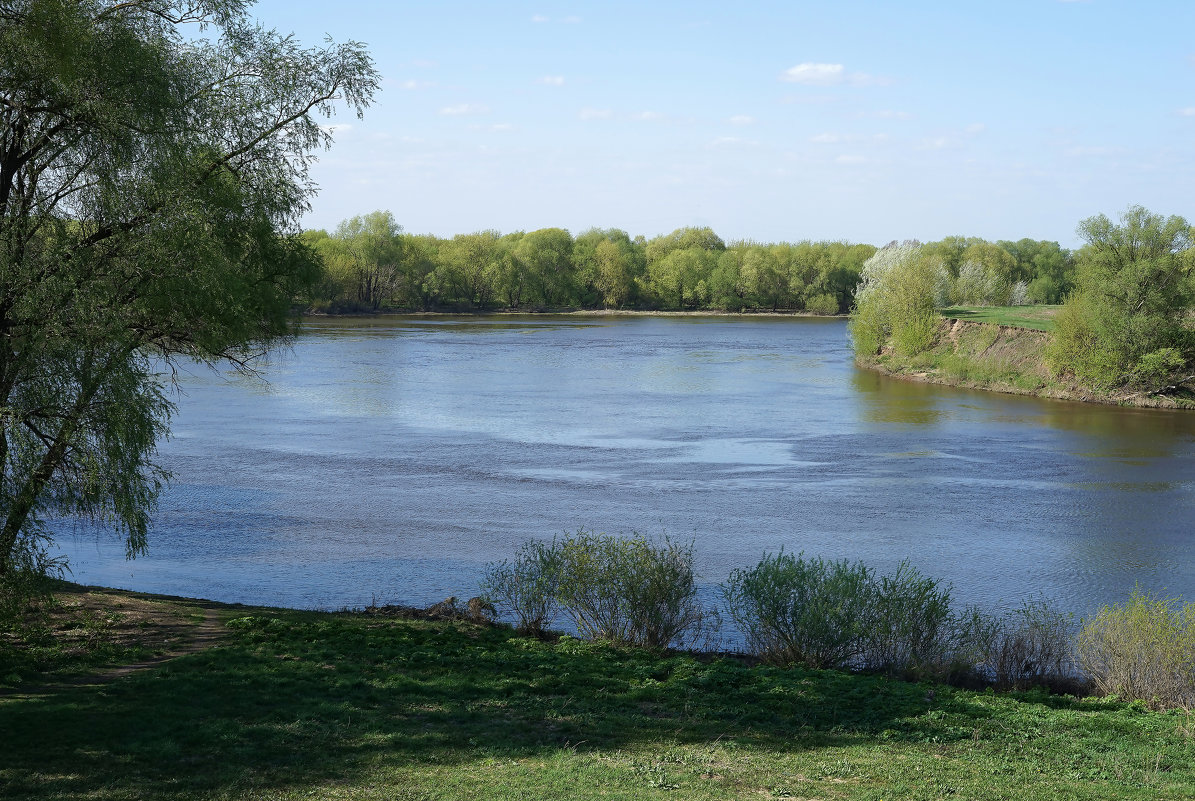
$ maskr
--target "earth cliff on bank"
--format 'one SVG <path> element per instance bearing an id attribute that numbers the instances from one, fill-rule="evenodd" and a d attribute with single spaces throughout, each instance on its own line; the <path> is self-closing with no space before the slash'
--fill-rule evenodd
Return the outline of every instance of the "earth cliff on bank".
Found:
<path id="1" fill-rule="evenodd" d="M 1195 410 L 1195 394 L 1185 387 L 1170 387 L 1154 392 L 1127 388 L 1103 391 L 1080 385 L 1068 376 L 1054 376 L 1046 363 L 1045 351 L 1050 335 L 1042 331 L 1010 326 L 943 318 L 930 350 L 911 356 L 903 356 L 887 345 L 878 355 L 857 358 L 858 365 L 896 378 L 1014 394 L 1115 405 Z"/>

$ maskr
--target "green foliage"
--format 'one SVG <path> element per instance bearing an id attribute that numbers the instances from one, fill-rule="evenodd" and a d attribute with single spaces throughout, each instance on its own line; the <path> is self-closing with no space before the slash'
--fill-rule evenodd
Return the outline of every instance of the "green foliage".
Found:
<path id="1" fill-rule="evenodd" d="M 558 569 L 557 600 L 582 636 L 617 644 L 656 648 L 666 648 L 698 634 L 711 613 L 698 601 L 694 582 L 692 545 L 681 545 L 667 539 L 657 543 L 637 533 L 627 537 L 617 537 L 582 530 L 553 544 Z"/>
<path id="2" fill-rule="evenodd" d="M 1187 362 L 1192 350 L 1192 336 L 1185 323 L 1193 295 L 1188 261 L 1194 232 L 1185 219 L 1175 216 L 1164 218 L 1135 205 L 1122 215 L 1119 226 L 1102 215 L 1085 220 L 1078 230 L 1088 243 L 1078 254 L 1074 290 L 1058 318 L 1054 338 L 1046 355 L 1056 374 L 1068 373 L 1099 389 L 1156 379 L 1173 360 L 1161 354 L 1172 350 Z"/>
<path id="3" fill-rule="evenodd" d="M 129 3 L 28 0 L 7 4 L 0 20 L 0 358 L 0 577 L 16 571 L 29 532 L 48 516 L 85 516 L 115 525 L 133 554 L 143 549 L 148 517 L 163 475 L 152 462 L 155 443 L 165 430 L 171 408 L 153 371 L 176 357 L 244 365 L 267 343 L 292 332 L 292 299 L 309 294 L 318 280 L 318 264 L 309 246 L 291 234 L 311 192 L 307 169 L 312 151 L 331 142 L 318 120 L 343 102 L 359 113 L 370 101 L 379 79 L 365 51 L 355 43 L 303 50 L 294 40 L 256 25 L 237 1 Z M 207 36 L 193 37 L 189 22 L 207 26 Z"/>
<path id="4" fill-rule="evenodd" d="M 502 612 L 516 617 L 518 631 L 536 636 L 542 636 L 551 624 L 557 607 L 557 594 L 561 573 L 562 551 L 555 542 L 550 544 L 532 540 L 526 542 L 520 547 L 513 560 L 486 565 L 481 585 L 482 593 Z"/>
<path id="5" fill-rule="evenodd" d="M 0 703 L 0 731 L 6 733 L 0 787 L 6 801 L 63 801 L 85 797 L 108 799 L 317 798 L 338 799 L 610 799 L 843 798 L 1093 799 L 1188 800 L 1195 790 L 1190 719 L 1181 713 L 1154 713 L 1117 701 L 973 692 L 836 672 L 749 666 L 738 660 L 655 654 L 562 638 L 558 643 L 515 637 L 505 628 L 349 614 L 242 608 L 218 612 L 239 620 L 219 646 L 107 684 L 63 686 L 5 697 Z"/>
<path id="6" fill-rule="evenodd" d="M 839 303 L 838 299 L 835 295 L 828 293 L 823 293 L 814 296 L 806 302 L 806 307 L 807 311 L 820 315 L 832 315 L 839 313 Z"/>
<path id="7" fill-rule="evenodd" d="M 873 572 L 861 563 L 836 562 L 780 552 L 774 555 L 766 554 L 758 565 L 750 569 L 735 569 L 723 586 L 723 594 L 731 616 L 745 635 L 750 650 L 773 665 L 801 665 L 812 668 L 845 667 L 856 662 L 865 653 L 870 625 L 878 594 Z"/>
<path id="8" fill-rule="evenodd" d="M 925 576 L 907 562 L 903 562 L 892 575 L 879 576 L 872 609 L 867 610 L 866 648 L 861 663 L 868 669 L 895 675 L 941 675 L 944 653 L 949 651 L 954 622 L 950 588 L 939 581 Z"/>
<path id="9" fill-rule="evenodd" d="M 1126 603 L 1102 607 L 1094 618 L 1085 622 L 1079 635 L 1077 648 L 1079 663 L 1100 691 L 1123 699 L 1141 701 L 1158 708 L 1195 707 L 1195 603 L 1172 598 L 1160 598 L 1136 588 Z"/>
<path id="10" fill-rule="evenodd" d="M 900 355 L 911 356 L 927 350 L 933 344 L 939 320 L 936 312 L 946 275 L 940 261 L 930 257 L 917 242 L 893 243 L 878 251 L 864 264 L 861 282 L 855 293 L 856 306 L 851 318 L 851 331 L 856 355 L 873 356 L 890 343 Z"/>

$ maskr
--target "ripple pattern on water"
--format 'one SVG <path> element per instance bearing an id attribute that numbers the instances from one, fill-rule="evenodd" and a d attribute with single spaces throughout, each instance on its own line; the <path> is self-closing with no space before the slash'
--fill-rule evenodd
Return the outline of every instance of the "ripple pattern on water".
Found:
<path id="1" fill-rule="evenodd" d="M 161 499 L 148 557 L 125 563 L 121 545 L 93 532 L 62 537 L 78 581 L 236 601 L 333 608 L 380 602 L 426 603 L 475 593 L 482 565 L 509 556 L 522 540 L 586 528 L 692 537 L 707 591 L 730 572 L 780 548 L 835 558 L 862 559 L 884 571 L 906 560 L 953 583 L 961 600 L 993 605 L 1041 593 L 1080 613 L 1125 596 L 1134 584 L 1195 598 L 1195 415 L 1080 405 L 898 382 L 854 369 L 843 321 L 803 319 L 502 317 L 487 318 L 384 318 L 318 321 L 264 368 L 265 380 L 198 369 L 184 377 L 173 438 L 162 446 L 161 460 L 177 479 Z"/>

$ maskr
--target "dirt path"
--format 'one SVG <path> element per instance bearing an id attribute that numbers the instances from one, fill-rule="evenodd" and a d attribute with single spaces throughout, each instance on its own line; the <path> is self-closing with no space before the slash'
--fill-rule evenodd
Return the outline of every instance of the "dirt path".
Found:
<path id="1" fill-rule="evenodd" d="M 217 605 L 203 601 L 185 602 L 160 596 L 90 588 L 80 588 L 56 594 L 64 615 L 88 613 L 104 618 L 103 636 L 141 649 L 155 651 L 154 655 L 139 661 L 96 668 L 92 671 L 43 683 L 0 689 L 0 698 L 44 696 L 66 688 L 103 685 L 158 666 L 181 657 L 201 652 L 218 644 L 228 633 Z M 55 635 L 69 641 L 72 637 L 85 638 L 91 633 L 67 629 Z M 202 613 L 202 620 L 195 622 L 195 613 Z"/>

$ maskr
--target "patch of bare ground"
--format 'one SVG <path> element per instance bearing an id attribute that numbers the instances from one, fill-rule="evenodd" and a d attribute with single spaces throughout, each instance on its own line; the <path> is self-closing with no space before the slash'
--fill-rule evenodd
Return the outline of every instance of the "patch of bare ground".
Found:
<path id="1" fill-rule="evenodd" d="M 95 667 L 84 673 L 40 684 L 0 690 L 0 696 L 39 694 L 63 687 L 106 683 L 189 654 L 197 653 L 218 644 L 226 633 L 221 610 L 229 607 L 213 602 L 66 584 L 54 591 L 54 603 L 43 610 L 44 622 L 65 654 L 83 653 L 94 648 L 96 638 L 103 638 L 105 645 L 120 652 L 138 654 L 133 661 Z M 80 625 L 80 619 L 93 620 L 93 625 Z"/>

